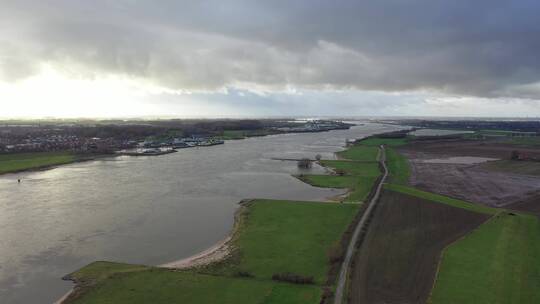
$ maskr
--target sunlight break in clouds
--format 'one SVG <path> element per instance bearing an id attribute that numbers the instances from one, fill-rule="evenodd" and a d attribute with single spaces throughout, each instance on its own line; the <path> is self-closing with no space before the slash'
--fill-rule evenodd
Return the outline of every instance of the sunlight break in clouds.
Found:
<path id="1" fill-rule="evenodd" d="M 141 116 L 154 115 L 189 116 L 258 115 L 380 115 L 393 114 L 480 116 L 501 115 L 508 116 L 540 113 L 540 62 L 537 55 L 540 44 L 539 2 L 524 0 L 435 1 L 431 0 L 405 1 L 280 1 L 235 0 L 227 1 L 136 1 L 30 0 L 0 1 L 0 116 Z"/>

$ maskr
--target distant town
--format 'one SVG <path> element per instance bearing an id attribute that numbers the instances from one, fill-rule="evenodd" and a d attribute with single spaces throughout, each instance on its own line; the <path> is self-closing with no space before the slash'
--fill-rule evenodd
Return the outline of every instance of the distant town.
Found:
<path id="1" fill-rule="evenodd" d="M 173 152 L 177 149 L 223 144 L 225 140 L 284 133 L 307 132 L 320 132 L 338 129 L 348 129 L 352 125 L 341 121 L 326 120 L 292 121 L 268 120 L 190 120 L 132 121 L 65 121 L 6 121 L 0 122 L 0 153 L 46 152 L 61 151 L 68 151 L 78 153 L 95 153 L 99 154 L 122 153 L 132 155 L 148 155 L 161 154 Z"/>

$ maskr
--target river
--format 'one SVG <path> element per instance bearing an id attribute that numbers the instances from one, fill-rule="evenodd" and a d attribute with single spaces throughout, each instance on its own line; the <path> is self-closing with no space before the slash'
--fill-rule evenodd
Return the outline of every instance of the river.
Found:
<path id="1" fill-rule="evenodd" d="M 218 146 L 184 149 L 176 153 L 155 157 L 119 157 L 72 164 L 45 171 L 0 175 L 0 302 L 6 304 L 17 303 L 26 304 L 54 302 L 72 287 L 72 282 L 61 281 L 61 277 L 95 260 L 103 260 L 155 265 L 188 257 L 211 246 L 228 235 L 233 223 L 233 214 L 242 198 L 263 198 L 309 200 L 321 200 L 342 193 L 342 190 L 314 188 L 290 176 L 299 172 L 294 162 L 272 160 L 272 158 L 288 158 L 313 157 L 319 153 L 325 158 L 334 158 L 333 153 L 342 149 L 346 138 L 359 138 L 375 133 L 396 130 L 396 126 L 367 123 L 347 130 L 338 130 L 321 133 L 286 134 L 230 141 Z M 310 172 L 324 172 L 323 168 L 316 166 Z"/>

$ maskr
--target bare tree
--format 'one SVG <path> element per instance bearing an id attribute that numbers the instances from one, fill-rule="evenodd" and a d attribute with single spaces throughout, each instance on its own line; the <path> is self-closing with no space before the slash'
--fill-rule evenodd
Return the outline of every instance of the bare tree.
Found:
<path id="1" fill-rule="evenodd" d="M 303 158 L 299 160 L 297 164 L 298 166 L 298 168 L 305 169 L 310 169 L 312 167 L 312 163 L 310 159 L 308 158 Z"/>

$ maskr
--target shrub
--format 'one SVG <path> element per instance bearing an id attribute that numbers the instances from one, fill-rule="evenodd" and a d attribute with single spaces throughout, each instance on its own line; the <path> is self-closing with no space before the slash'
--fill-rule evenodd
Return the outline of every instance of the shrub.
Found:
<path id="1" fill-rule="evenodd" d="M 343 251 L 341 247 L 339 246 L 334 246 L 329 250 L 328 255 L 329 262 L 332 264 L 342 262 L 344 257 Z"/>
<path id="2" fill-rule="evenodd" d="M 246 271 L 239 271 L 235 273 L 235 276 L 239 277 L 243 277 L 250 278 L 254 276 L 250 273 Z"/>
<path id="3" fill-rule="evenodd" d="M 277 274 L 273 274 L 272 276 L 272 280 L 276 281 L 280 281 L 292 283 L 297 284 L 314 284 L 314 280 L 313 276 L 304 276 L 291 273 L 279 273 Z"/>
<path id="4" fill-rule="evenodd" d="M 335 169 L 334 171 L 336 175 L 341 176 L 347 175 L 346 174 L 346 172 L 342 169 Z"/>

